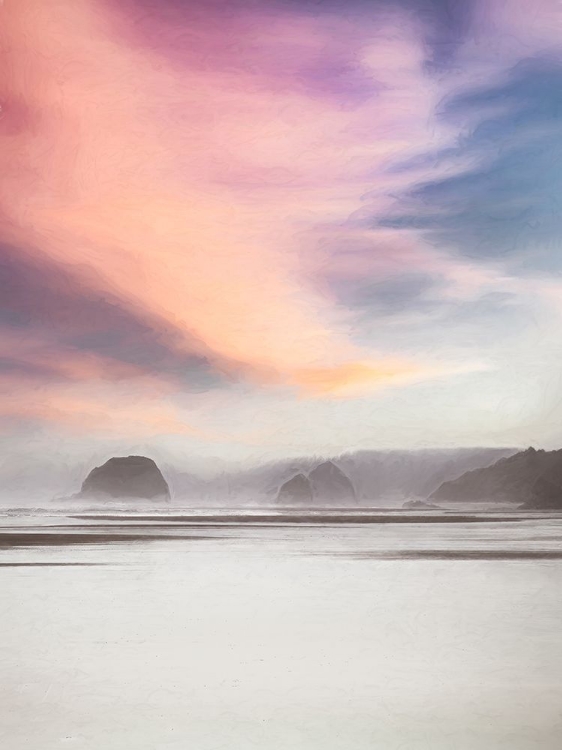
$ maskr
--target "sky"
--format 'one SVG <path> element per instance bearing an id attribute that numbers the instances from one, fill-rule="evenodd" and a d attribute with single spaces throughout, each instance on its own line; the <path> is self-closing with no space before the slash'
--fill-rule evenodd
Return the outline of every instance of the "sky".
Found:
<path id="1" fill-rule="evenodd" d="M 90 458 L 137 451 L 200 469 L 301 454 L 334 454 L 355 449 L 484 446 L 562 446 L 562 192 L 562 4 L 557 0 L 188 0 L 4 0 L 0 8 L 0 441 L 4 466 L 28 456 L 88 462 Z"/>

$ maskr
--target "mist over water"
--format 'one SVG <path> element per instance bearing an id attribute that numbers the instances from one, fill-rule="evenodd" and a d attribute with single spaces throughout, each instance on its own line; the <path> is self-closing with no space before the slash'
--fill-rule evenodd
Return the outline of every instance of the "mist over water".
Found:
<path id="1" fill-rule="evenodd" d="M 0 705 L 0 740 L 9 750 L 49 750 L 65 746 L 87 750 L 222 749 L 383 750 L 556 750 L 561 736 L 562 646 L 558 631 L 562 615 L 562 515 L 530 513 L 428 513 L 368 511 L 296 514 L 189 512 L 101 513 L 3 515 L 0 542 L 2 698 Z"/>

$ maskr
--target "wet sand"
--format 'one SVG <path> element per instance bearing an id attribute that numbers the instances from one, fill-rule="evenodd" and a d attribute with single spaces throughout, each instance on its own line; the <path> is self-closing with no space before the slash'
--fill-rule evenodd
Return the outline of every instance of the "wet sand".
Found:
<path id="1" fill-rule="evenodd" d="M 0 744 L 10 750 L 54 750 L 66 746 L 83 750 L 262 750 L 558 750 L 562 736 L 562 638 L 562 517 L 554 514 L 448 514 L 445 522 L 423 513 L 362 513 L 370 522 L 325 518 L 290 520 L 237 520 L 227 515 L 180 512 L 176 521 L 159 514 L 86 514 L 81 518 L 60 516 L 4 516 L 0 530 L 0 666 Z"/>

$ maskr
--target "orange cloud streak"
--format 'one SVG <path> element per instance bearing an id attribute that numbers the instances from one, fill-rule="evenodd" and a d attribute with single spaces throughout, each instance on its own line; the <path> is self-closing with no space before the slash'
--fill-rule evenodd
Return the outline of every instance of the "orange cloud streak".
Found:
<path id="1" fill-rule="evenodd" d="M 316 368 L 297 371 L 294 376 L 294 381 L 307 395 L 322 396 L 333 396 L 350 395 L 356 392 L 372 389 L 399 379 L 419 376 L 420 369 L 408 364 L 388 364 L 377 366 L 368 363 L 354 362 L 331 368 Z"/>

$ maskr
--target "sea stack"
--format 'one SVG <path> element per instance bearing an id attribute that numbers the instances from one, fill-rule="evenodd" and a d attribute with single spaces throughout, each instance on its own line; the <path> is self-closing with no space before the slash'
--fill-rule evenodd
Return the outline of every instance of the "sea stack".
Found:
<path id="1" fill-rule="evenodd" d="M 308 478 L 312 488 L 313 496 L 316 502 L 321 504 L 326 503 L 330 504 L 339 503 L 347 504 L 356 502 L 356 494 L 353 486 L 350 480 L 344 472 L 331 461 L 327 461 L 320 464 L 314 469 L 310 473 Z"/>
<path id="2" fill-rule="evenodd" d="M 302 474 L 298 474 L 283 484 L 280 489 L 276 500 L 281 504 L 308 504 L 312 502 L 313 496 L 311 484 L 307 477 Z"/>
<path id="3" fill-rule="evenodd" d="M 170 491 L 168 485 L 156 463 L 152 459 L 142 456 L 113 457 L 101 466 L 95 468 L 87 475 L 78 497 L 97 498 L 130 499 L 135 498 L 157 500 L 170 500 Z"/>

